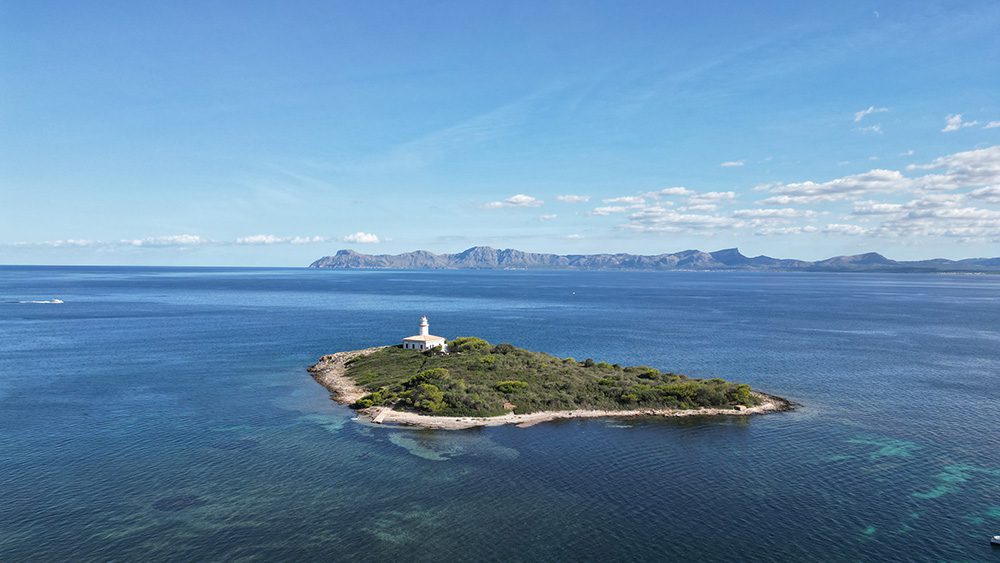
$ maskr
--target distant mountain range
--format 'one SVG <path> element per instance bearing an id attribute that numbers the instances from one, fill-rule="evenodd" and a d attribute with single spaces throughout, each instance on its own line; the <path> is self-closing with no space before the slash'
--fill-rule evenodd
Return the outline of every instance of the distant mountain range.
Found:
<path id="1" fill-rule="evenodd" d="M 335 255 L 322 257 L 311 264 L 309 268 L 352 269 L 391 269 L 408 270 L 431 269 L 568 269 L 591 270 L 703 270 L 863 272 L 1000 272 L 1000 258 L 975 258 L 959 260 L 937 259 L 918 261 L 894 261 L 874 252 L 850 256 L 840 256 L 818 261 L 808 261 L 774 258 L 766 256 L 746 257 L 735 248 L 708 252 L 693 250 L 658 255 L 608 254 L 579 254 L 561 255 L 477 246 L 455 254 L 436 254 L 422 250 L 393 255 L 368 255 L 349 250 L 340 250 Z"/>

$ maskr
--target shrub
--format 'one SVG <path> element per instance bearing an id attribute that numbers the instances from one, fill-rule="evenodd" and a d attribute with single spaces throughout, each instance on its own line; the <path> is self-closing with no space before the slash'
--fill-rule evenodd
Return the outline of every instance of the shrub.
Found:
<path id="1" fill-rule="evenodd" d="M 594 360 L 590 358 L 586 358 L 582 364 L 583 366 L 589 368 L 594 366 L 595 364 Z"/>
<path id="2" fill-rule="evenodd" d="M 525 389 L 529 386 L 527 382 L 515 380 L 504 380 L 496 383 L 494 387 L 497 390 L 504 393 L 511 393 Z"/>
<path id="3" fill-rule="evenodd" d="M 660 374 L 659 370 L 652 368 L 647 369 L 637 373 L 637 377 L 641 379 L 653 380 L 657 380 L 659 378 Z"/>
<path id="4" fill-rule="evenodd" d="M 434 381 L 438 381 L 449 378 L 450 374 L 449 370 L 445 368 L 432 368 L 418 373 L 410 378 L 404 383 L 404 387 L 408 388 L 412 388 L 420 384 Z"/>
<path id="5" fill-rule="evenodd" d="M 472 352 L 479 353 L 485 353 L 491 349 L 491 344 L 483 339 L 475 337 L 459 337 L 447 343 L 449 352 L 454 353 Z"/>
<path id="6" fill-rule="evenodd" d="M 354 408 L 368 408 L 374 406 L 389 405 L 395 402 L 398 397 L 398 395 L 387 387 L 384 387 L 359 399 L 353 404 Z"/>
<path id="7" fill-rule="evenodd" d="M 612 365 L 606 362 L 600 362 L 595 365 L 600 369 L 609 370 L 613 369 Z"/>
<path id="8" fill-rule="evenodd" d="M 446 405 L 444 401 L 444 393 L 436 385 L 428 383 L 422 383 L 405 394 L 407 402 L 416 409 L 432 413 L 437 413 L 444 409 Z"/>
<path id="9" fill-rule="evenodd" d="M 516 347 L 508 343 L 502 343 L 495 346 L 491 351 L 491 353 L 496 354 L 508 354 L 512 352 L 516 351 Z"/>

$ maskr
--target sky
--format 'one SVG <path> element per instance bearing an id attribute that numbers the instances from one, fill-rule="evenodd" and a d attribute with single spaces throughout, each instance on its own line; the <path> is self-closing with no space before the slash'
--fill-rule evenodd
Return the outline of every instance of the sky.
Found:
<path id="1" fill-rule="evenodd" d="M 738 247 L 746 254 L 808 259 L 875 251 L 896 259 L 1000 257 L 1000 4 L 994 0 L 950 2 L 641 2 L 532 1 L 282 2 L 61 2 L 0 0 L 0 260 L 0 264 L 108 264 L 302 266 L 344 247 L 368 253 L 455 252 L 476 245 L 556 253 L 631 252 L 645 254 Z"/>

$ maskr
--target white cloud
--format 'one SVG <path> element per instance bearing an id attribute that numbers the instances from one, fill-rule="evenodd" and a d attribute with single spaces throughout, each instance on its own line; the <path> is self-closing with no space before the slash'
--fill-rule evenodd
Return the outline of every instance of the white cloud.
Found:
<path id="1" fill-rule="evenodd" d="M 909 150 L 899 153 L 899 156 L 912 156 L 916 153 L 913 149 L 909 149 Z"/>
<path id="2" fill-rule="evenodd" d="M 768 236 L 779 235 L 798 235 L 815 233 L 820 230 L 816 227 L 811 225 L 799 226 L 776 226 L 770 224 L 763 225 L 753 231 L 754 235 Z"/>
<path id="3" fill-rule="evenodd" d="M 723 228 L 741 227 L 742 223 L 731 218 L 715 215 L 683 213 L 660 206 L 647 206 L 629 215 L 628 222 L 620 226 L 625 229 L 644 232 L 679 232 L 712 231 Z"/>
<path id="4" fill-rule="evenodd" d="M 777 195 L 764 199 L 761 203 L 772 205 L 784 205 L 843 200 L 876 192 L 886 192 L 901 191 L 912 187 L 912 181 L 906 178 L 899 171 L 875 169 L 865 173 L 851 175 L 824 182 L 816 182 L 810 181 L 760 186 L 756 189 L 768 191 Z"/>
<path id="5" fill-rule="evenodd" d="M 828 224 L 823 230 L 823 232 L 830 233 L 852 235 L 861 235 L 868 234 L 870 230 L 861 226 L 850 224 Z"/>
<path id="6" fill-rule="evenodd" d="M 687 196 L 695 193 L 694 191 L 684 187 L 672 187 L 666 188 L 646 193 L 642 196 L 655 199 L 662 196 Z"/>
<path id="7" fill-rule="evenodd" d="M 120 243 L 130 246 L 141 247 L 165 247 L 188 246 L 197 246 L 209 244 L 212 242 L 197 235 L 183 234 L 175 235 L 143 238 L 143 239 L 124 240 Z"/>
<path id="8" fill-rule="evenodd" d="M 695 204 L 678 207 L 679 211 L 689 212 L 693 211 L 696 212 L 706 212 L 715 211 L 719 206 L 713 203 L 695 203 Z"/>
<path id="9" fill-rule="evenodd" d="M 582 203 L 589 202 L 592 196 L 586 195 L 569 195 L 560 195 L 556 196 L 556 199 L 561 202 L 568 203 Z"/>
<path id="10" fill-rule="evenodd" d="M 705 192 L 692 194 L 689 198 L 689 201 L 697 200 L 700 201 L 726 201 L 735 199 L 736 195 L 735 192 L 731 191 L 720 192 L 714 191 L 716 192 Z"/>
<path id="11" fill-rule="evenodd" d="M 67 247 L 98 247 L 107 249 L 116 248 L 184 248 L 237 245 L 244 246 L 290 244 L 295 245 L 321 243 L 330 241 L 330 237 L 316 236 L 306 236 L 284 237 L 268 234 L 262 234 L 239 237 L 233 240 L 214 240 L 205 238 L 198 235 L 183 234 L 111 241 L 81 239 L 53 240 L 53 241 L 9 243 L 5 246 L 28 246 L 62 248 Z"/>
<path id="12" fill-rule="evenodd" d="M 877 113 L 888 112 L 888 108 L 883 107 L 879 108 L 874 106 L 870 106 L 863 110 L 859 111 L 854 114 L 854 122 L 857 123 L 861 121 L 865 117 L 869 115 Z"/>
<path id="13" fill-rule="evenodd" d="M 596 208 L 590 212 L 593 215 L 605 216 L 611 214 L 624 212 L 628 210 L 628 207 L 622 206 L 606 206 Z"/>
<path id="14" fill-rule="evenodd" d="M 809 181 L 758 186 L 754 189 L 774 194 L 760 202 L 770 205 L 783 205 L 839 201 L 867 197 L 879 193 L 907 193 L 922 194 L 935 191 L 950 191 L 1000 185 L 1000 145 L 986 148 L 961 152 L 938 158 L 926 164 L 912 164 L 906 167 L 908 171 L 928 170 L 937 172 L 910 177 L 897 170 L 874 169 L 864 173 L 845 176 L 824 182 Z"/>
<path id="15" fill-rule="evenodd" d="M 970 198 L 981 199 L 989 203 L 996 203 L 1000 204 L 1000 186 L 989 186 L 974 190 L 968 194 Z"/>
<path id="16" fill-rule="evenodd" d="M 494 209 L 499 208 L 522 207 L 539 207 L 545 202 L 543 201 L 531 196 L 523 194 L 517 194 L 504 200 L 491 202 L 484 205 L 484 207 Z"/>
<path id="17" fill-rule="evenodd" d="M 766 209 L 743 209 L 734 211 L 732 216 L 743 218 L 788 218 L 813 217 L 817 215 L 816 211 L 790 208 L 770 208 Z"/>
<path id="18" fill-rule="evenodd" d="M 358 232 L 344 236 L 341 240 L 344 242 L 348 242 L 362 244 L 370 244 L 379 243 L 380 241 L 379 237 L 375 234 L 358 231 Z"/>
<path id="19" fill-rule="evenodd" d="M 1000 128 L 1000 121 L 991 121 L 984 125 L 984 129 Z"/>
<path id="20" fill-rule="evenodd" d="M 296 245 L 322 243 L 330 241 L 329 237 L 315 236 L 306 236 L 284 237 L 268 234 L 260 234 L 236 238 L 235 244 L 240 245 L 267 245 L 290 244 Z"/>
<path id="21" fill-rule="evenodd" d="M 544 221 L 549 221 L 554 220 L 559 216 L 555 214 L 544 214 L 540 216 L 539 215 L 539 220 Z"/>
<path id="22" fill-rule="evenodd" d="M 870 200 L 866 201 L 854 201 L 852 215 L 885 215 L 894 214 L 900 212 L 903 208 L 902 204 L 880 202 Z"/>
<path id="23" fill-rule="evenodd" d="M 583 235 L 577 234 L 571 234 L 566 237 L 566 238 L 572 240 L 577 240 L 585 238 Z"/>
<path id="24" fill-rule="evenodd" d="M 978 121 L 963 121 L 963 114 L 959 113 L 960 114 L 951 114 L 946 117 L 946 126 L 940 131 L 945 132 L 951 132 L 959 130 L 963 128 L 972 127 L 978 124 Z"/>
<path id="25" fill-rule="evenodd" d="M 608 198 L 601 200 L 606 203 L 614 203 L 637 204 L 641 204 L 645 203 L 645 199 L 640 196 L 620 196 L 622 197 Z"/>
<path id="26" fill-rule="evenodd" d="M 720 163 L 720 167 L 726 168 L 735 167 L 741 167 L 745 165 L 745 160 L 735 160 L 733 161 L 727 161 Z"/>
<path id="27" fill-rule="evenodd" d="M 105 246 L 109 243 L 95 240 L 83 239 L 62 239 L 60 240 L 55 240 L 35 242 L 21 242 L 3 243 L 2 246 L 27 247 L 41 247 L 64 248 L 79 248 L 99 246 Z"/>
<path id="28" fill-rule="evenodd" d="M 330 241 L 329 237 L 317 236 L 308 237 L 304 237 L 296 236 L 297 237 L 292 237 L 289 243 L 294 245 L 307 244 L 311 244 L 324 243 Z"/>
<path id="29" fill-rule="evenodd" d="M 236 245 L 266 245 L 279 244 L 287 242 L 287 237 L 278 237 L 274 235 L 266 235 L 263 234 L 259 235 L 254 235 L 236 238 Z"/>

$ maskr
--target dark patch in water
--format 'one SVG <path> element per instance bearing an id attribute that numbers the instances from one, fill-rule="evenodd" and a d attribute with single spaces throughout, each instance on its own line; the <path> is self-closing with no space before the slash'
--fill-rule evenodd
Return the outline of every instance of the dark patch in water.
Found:
<path id="1" fill-rule="evenodd" d="M 163 511 L 174 512 L 206 505 L 206 501 L 195 495 L 185 494 L 161 498 L 153 503 L 153 508 Z"/>

